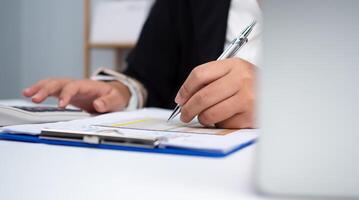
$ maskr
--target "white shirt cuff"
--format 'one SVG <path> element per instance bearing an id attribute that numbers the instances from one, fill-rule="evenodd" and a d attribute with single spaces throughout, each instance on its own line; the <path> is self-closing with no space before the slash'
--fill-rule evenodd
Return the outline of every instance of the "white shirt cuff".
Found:
<path id="1" fill-rule="evenodd" d="M 144 107 L 147 97 L 147 91 L 141 83 L 136 80 L 121 73 L 119 73 L 111 69 L 102 67 L 98 69 L 97 69 L 91 77 L 92 80 L 105 81 L 118 81 L 127 86 L 130 92 L 131 96 L 127 106 L 124 110 L 133 110 L 138 109 Z"/>

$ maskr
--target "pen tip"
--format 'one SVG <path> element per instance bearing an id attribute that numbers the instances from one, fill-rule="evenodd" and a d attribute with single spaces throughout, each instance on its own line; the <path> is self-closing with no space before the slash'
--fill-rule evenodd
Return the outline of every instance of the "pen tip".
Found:
<path id="1" fill-rule="evenodd" d="M 256 26 L 257 21 L 255 20 L 253 20 L 250 26 L 253 27 L 255 24 Z"/>

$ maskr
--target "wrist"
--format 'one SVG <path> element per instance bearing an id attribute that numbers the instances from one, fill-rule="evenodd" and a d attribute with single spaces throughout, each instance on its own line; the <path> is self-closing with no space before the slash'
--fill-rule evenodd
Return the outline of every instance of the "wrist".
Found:
<path id="1" fill-rule="evenodd" d="M 107 68 L 99 68 L 94 74 L 91 78 L 93 80 L 97 80 L 109 82 L 114 81 L 115 86 L 117 86 L 116 81 L 120 82 L 120 83 L 126 87 L 127 91 L 129 90 L 130 93 L 128 103 L 126 110 L 132 110 L 140 108 L 142 108 L 145 104 L 147 97 L 147 91 L 145 87 L 139 82 L 137 80 L 115 71 Z M 124 91 L 122 87 L 121 91 Z"/>
<path id="2" fill-rule="evenodd" d="M 131 97 L 131 93 L 129 88 L 125 85 L 119 81 L 111 81 L 107 83 L 110 85 L 120 93 L 124 99 L 126 103 L 126 108 L 128 105 Z"/>

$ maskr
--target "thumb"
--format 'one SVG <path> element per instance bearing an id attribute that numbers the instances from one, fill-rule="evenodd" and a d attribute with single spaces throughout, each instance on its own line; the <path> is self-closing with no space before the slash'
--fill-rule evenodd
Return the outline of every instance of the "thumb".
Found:
<path id="1" fill-rule="evenodd" d="M 123 110 L 127 104 L 127 103 L 124 98 L 117 90 L 113 89 L 110 92 L 98 98 L 93 102 L 93 106 L 97 112 L 101 113 L 110 112 L 116 111 Z"/>

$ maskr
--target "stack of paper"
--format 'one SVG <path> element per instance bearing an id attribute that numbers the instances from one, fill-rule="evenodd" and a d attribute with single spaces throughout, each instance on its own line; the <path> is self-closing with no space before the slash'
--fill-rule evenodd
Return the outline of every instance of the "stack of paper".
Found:
<path id="1" fill-rule="evenodd" d="M 186 124 L 182 123 L 177 119 L 167 123 L 167 119 L 172 111 L 153 108 L 148 108 L 135 111 L 110 113 L 90 118 L 70 121 L 53 123 L 10 126 L 3 128 L 3 132 L 17 134 L 24 134 L 39 135 L 43 129 L 49 129 L 75 132 L 98 133 L 103 130 L 114 129 L 121 133 L 134 136 L 139 135 L 157 136 L 162 138 L 160 147 L 174 147 L 190 149 L 196 149 L 219 152 L 228 152 L 243 144 L 254 140 L 258 135 L 258 130 L 242 130 L 207 128 L 203 127 L 196 121 Z"/>

